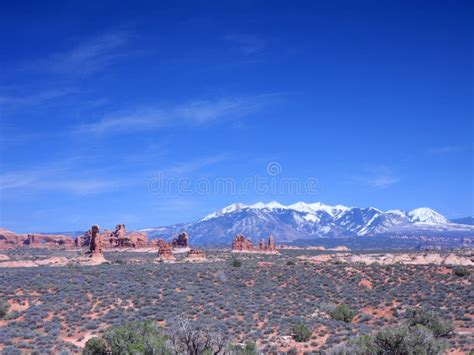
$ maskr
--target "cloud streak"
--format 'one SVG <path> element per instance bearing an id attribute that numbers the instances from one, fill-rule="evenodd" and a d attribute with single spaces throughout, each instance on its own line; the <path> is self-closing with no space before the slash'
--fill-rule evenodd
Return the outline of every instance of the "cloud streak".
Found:
<path id="1" fill-rule="evenodd" d="M 142 185 L 145 190 L 149 178 L 155 175 L 151 168 L 137 170 L 130 173 L 116 173 L 117 164 L 115 163 L 99 169 L 95 168 L 90 168 L 85 172 L 78 171 L 77 166 L 91 160 L 84 157 L 77 157 L 62 161 L 51 162 L 47 165 L 34 167 L 26 170 L 14 170 L 0 174 L 0 195 L 3 199 L 9 191 L 14 198 L 18 198 L 18 194 L 24 193 L 47 192 L 61 192 L 79 196 L 93 195 L 116 191 L 129 187 Z M 193 173 L 215 164 L 221 163 L 228 158 L 224 153 L 214 156 L 206 156 L 183 162 L 160 171 L 168 176 L 176 176 Z"/>
<path id="2" fill-rule="evenodd" d="M 368 170 L 365 174 L 356 176 L 353 177 L 353 181 L 359 184 L 378 190 L 389 188 L 400 181 L 400 178 L 392 173 L 391 169 L 384 166 L 377 166 L 379 167 L 374 167 Z"/>
<path id="3" fill-rule="evenodd" d="M 62 99 L 67 96 L 78 92 L 77 90 L 70 88 L 65 88 L 63 89 L 56 89 L 46 90 L 42 92 L 28 95 L 0 95 L 0 104 L 2 107 L 2 109 L 9 108 L 9 109 L 16 108 L 23 108 L 26 106 L 30 107 L 33 106 L 38 106 L 53 101 Z"/>
<path id="4" fill-rule="evenodd" d="M 197 126 L 214 123 L 225 120 L 242 117 L 249 114 L 259 111 L 262 107 L 268 103 L 272 95 L 259 95 L 251 97 L 236 97 L 222 98 L 214 100 L 197 100 L 175 106 L 167 107 L 158 106 L 146 107 L 142 107 L 124 112 L 120 112 L 109 114 L 97 121 L 83 124 L 75 129 L 75 133 L 94 134 L 106 134 L 135 131 L 140 131 L 175 126 Z"/>
<path id="5" fill-rule="evenodd" d="M 232 33 L 234 34 L 229 34 L 224 37 L 225 40 L 232 44 L 232 46 L 242 53 L 243 55 L 248 56 L 253 55 L 264 50 L 266 46 L 266 42 L 257 36 L 249 34 L 242 34 Z"/>
<path id="6" fill-rule="evenodd" d="M 468 147 L 460 145 L 445 145 L 447 146 L 443 146 L 432 148 L 428 151 L 433 154 L 446 154 L 457 153 L 465 151 L 469 149 Z"/>
<path id="7" fill-rule="evenodd" d="M 44 60 L 37 62 L 37 66 L 48 71 L 59 74 L 76 75 L 87 75 L 95 73 L 102 70 L 114 62 L 121 57 L 126 56 L 122 50 L 129 41 L 130 37 L 130 33 L 123 31 L 118 31 L 99 35 L 85 41 L 66 51 L 54 53 Z"/>

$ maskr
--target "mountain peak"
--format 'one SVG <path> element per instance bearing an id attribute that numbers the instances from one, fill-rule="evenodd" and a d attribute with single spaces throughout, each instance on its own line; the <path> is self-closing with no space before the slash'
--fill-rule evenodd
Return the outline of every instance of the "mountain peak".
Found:
<path id="1" fill-rule="evenodd" d="M 267 202 L 259 202 L 249 205 L 242 203 L 235 203 L 216 211 L 193 223 L 183 224 L 150 230 L 151 235 L 169 238 L 175 234 L 184 230 L 193 236 L 193 241 L 203 244 L 228 244 L 236 234 L 242 234 L 251 238 L 255 242 L 271 234 L 276 236 L 282 243 L 299 241 L 312 240 L 317 238 L 362 237 L 382 235 L 421 235 L 425 236 L 448 235 L 464 236 L 474 234 L 474 227 L 469 225 L 452 223 L 439 213 L 429 208 L 418 208 L 408 212 L 401 210 L 389 210 L 385 212 L 373 207 L 362 208 L 339 205 L 330 206 L 320 202 L 308 203 L 300 201 L 289 205 L 284 205 L 276 201 Z"/>
<path id="2" fill-rule="evenodd" d="M 413 209 L 407 213 L 408 216 L 413 223 L 430 224 L 445 224 L 450 222 L 447 219 L 439 213 L 430 208 L 423 207 L 421 208 Z"/>

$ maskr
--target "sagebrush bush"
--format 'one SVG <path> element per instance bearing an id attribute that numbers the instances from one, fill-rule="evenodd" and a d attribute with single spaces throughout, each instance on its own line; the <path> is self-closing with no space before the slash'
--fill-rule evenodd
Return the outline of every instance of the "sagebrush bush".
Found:
<path id="1" fill-rule="evenodd" d="M 464 266 L 456 266 L 453 271 L 456 276 L 462 277 L 469 276 L 470 274 L 470 272 L 468 268 Z"/>
<path id="2" fill-rule="evenodd" d="M 343 303 L 342 303 L 338 305 L 331 311 L 330 310 L 330 314 L 332 318 L 338 320 L 338 321 L 351 322 L 353 318 L 355 315 L 355 311 L 352 310 L 347 304 Z"/>
<path id="3" fill-rule="evenodd" d="M 293 335 L 293 339 L 298 342 L 305 342 L 310 340 L 312 333 L 310 329 L 309 329 L 305 324 L 301 323 L 293 327 L 292 331 Z"/>
<path id="4" fill-rule="evenodd" d="M 434 312 L 428 311 L 422 308 L 412 308 L 407 310 L 406 316 L 409 326 L 414 326 L 421 325 L 431 330 L 435 337 L 445 337 L 450 335 L 454 329 L 454 325 L 450 322 L 442 319 L 439 315 Z"/>
<path id="5" fill-rule="evenodd" d="M 0 302 L 0 318 L 4 318 L 7 314 L 10 307 L 9 303 L 5 302 Z"/>
<path id="6" fill-rule="evenodd" d="M 235 267 L 241 267 L 242 265 L 242 264 L 241 260 L 240 260 L 236 258 L 235 257 L 232 261 L 232 266 Z"/>
<path id="7" fill-rule="evenodd" d="M 171 349 L 167 345 L 167 338 L 162 329 L 150 320 L 146 320 L 142 322 L 137 321 L 122 325 L 117 327 L 113 327 L 106 331 L 101 338 L 92 338 L 88 340 L 84 349 L 83 353 L 88 355 L 109 353 L 116 354 L 160 354 L 164 355 L 173 353 Z"/>

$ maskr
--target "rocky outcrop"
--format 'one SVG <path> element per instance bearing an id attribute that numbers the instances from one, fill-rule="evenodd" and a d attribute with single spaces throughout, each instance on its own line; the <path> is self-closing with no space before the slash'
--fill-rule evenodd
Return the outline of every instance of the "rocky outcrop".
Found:
<path id="1" fill-rule="evenodd" d="M 275 237 L 271 236 L 268 239 L 268 241 L 267 246 L 262 238 L 259 243 L 259 249 L 257 249 L 261 252 L 274 252 L 278 251 L 276 249 L 274 238 Z"/>
<path id="2" fill-rule="evenodd" d="M 242 235 L 237 235 L 234 239 L 232 246 L 232 252 L 237 253 L 261 253 L 274 254 L 278 254 L 275 243 L 274 237 L 272 236 L 269 237 L 266 245 L 263 239 L 260 240 L 257 250 L 254 248 L 251 240 L 247 239 Z"/>
<path id="3" fill-rule="evenodd" d="M 89 245 L 89 253 L 92 255 L 98 254 L 102 254 L 102 240 L 100 234 L 100 230 L 98 225 L 93 225 L 91 229 L 91 237 Z"/>
<path id="4" fill-rule="evenodd" d="M 124 244 L 126 243 L 126 235 L 125 224 L 118 224 L 115 229 L 115 230 L 111 235 L 113 242 L 114 240 L 115 246 L 121 247 L 125 247 L 129 245 Z"/>
<path id="5" fill-rule="evenodd" d="M 5 268 L 26 267 L 50 266 L 63 266 L 68 265 L 70 261 L 64 257 L 52 257 L 50 258 L 34 260 L 15 260 L 0 262 L 0 268 Z"/>
<path id="6" fill-rule="evenodd" d="M 55 235 L 33 234 L 28 234 L 25 244 L 34 247 L 64 247 L 69 248 L 74 246 L 74 242 L 73 238 L 69 236 L 59 235 Z M 29 240 L 33 241 L 29 244 Z"/>
<path id="7" fill-rule="evenodd" d="M 115 248 L 130 248 L 145 247 L 149 246 L 149 243 L 147 234 L 143 232 L 138 232 L 134 231 L 127 233 L 125 226 L 125 224 L 118 224 L 113 232 L 106 229 L 103 230 L 102 237 L 103 243 L 102 248 L 106 249 Z M 91 232 L 90 230 L 85 233 L 83 237 L 77 237 L 75 243 L 76 246 L 89 246 L 91 238 Z"/>
<path id="8" fill-rule="evenodd" d="M 84 237 L 80 236 L 76 237 L 76 238 L 74 242 L 75 243 L 75 247 L 81 248 L 80 247 L 84 246 Z"/>
<path id="9" fill-rule="evenodd" d="M 72 237 L 61 235 L 56 235 L 36 234 L 38 233 L 30 234 L 18 234 L 8 230 L 4 229 L 0 229 L 0 250 L 5 249 L 11 249 L 24 246 L 35 247 L 42 247 L 47 248 L 62 247 L 66 248 L 74 246 L 74 241 Z"/>
<path id="10" fill-rule="evenodd" d="M 158 248 L 158 252 L 156 261 L 159 262 L 174 262 L 175 258 L 173 254 L 173 250 L 172 245 L 168 243 L 162 239 L 161 239 L 157 242 Z"/>
<path id="11" fill-rule="evenodd" d="M 131 231 L 127 236 L 132 244 L 136 247 L 144 247 L 149 246 L 148 235 L 144 232 Z"/>
<path id="12" fill-rule="evenodd" d="M 242 235 L 237 235 L 234 239 L 232 245 L 232 252 L 252 252 L 253 250 L 253 245 L 251 241 L 247 239 Z"/>
<path id="13" fill-rule="evenodd" d="M 180 234 L 172 240 L 172 244 L 173 248 L 188 248 L 189 246 L 189 238 L 187 233 L 185 232 L 184 232 Z"/>
<path id="14" fill-rule="evenodd" d="M 373 264 L 390 265 L 394 264 L 415 265 L 455 265 L 474 266 L 474 263 L 470 254 L 459 254 L 451 253 L 447 254 L 435 253 L 395 253 L 373 254 L 358 254 L 354 255 L 349 253 L 338 253 L 336 254 L 326 254 L 315 256 L 300 256 L 299 259 L 312 261 L 316 263 L 323 263 L 336 261 L 346 263 L 360 263 L 368 265 Z"/>
<path id="15" fill-rule="evenodd" d="M 202 251 L 195 249 L 191 249 L 187 252 L 186 257 L 186 261 L 197 262 L 207 261 L 206 260 L 205 254 Z"/>
<path id="16" fill-rule="evenodd" d="M 103 253 L 103 239 L 100 233 L 100 229 L 98 225 L 93 225 L 90 230 L 89 250 L 86 254 L 86 258 L 77 258 L 77 262 L 88 265 L 97 265 L 109 262 L 104 258 Z"/>

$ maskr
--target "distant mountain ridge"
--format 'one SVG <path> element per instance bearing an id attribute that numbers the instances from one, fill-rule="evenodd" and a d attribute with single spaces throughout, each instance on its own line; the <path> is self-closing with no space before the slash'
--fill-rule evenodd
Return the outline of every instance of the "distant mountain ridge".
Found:
<path id="1" fill-rule="evenodd" d="M 176 225 L 142 229 L 148 233 L 150 237 L 159 237 L 168 239 L 180 232 L 185 231 L 189 233 L 191 242 L 198 245 L 228 245 L 236 234 L 244 234 L 255 242 L 272 234 L 276 237 L 278 243 L 289 243 L 297 241 L 313 240 L 319 238 L 347 238 L 368 237 L 380 235 L 404 235 L 428 237 L 434 235 L 445 236 L 468 237 L 474 236 L 474 226 L 450 222 L 447 218 L 430 208 L 418 208 L 410 211 L 396 210 L 383 211 L 374 207 L 363 208 L 340 205 L 331 206 L 319 202 L 315 203 L 300 202 L 289 205 L 284 205 L 275 201 L 268 203 L 261 202 L 251 205 L 236 203 L 214 212 L 195 222 Z"/>
<path id="2" fill-rule="evenodd" d="M 460 218 L 451 220 L 451 222 L 459 224 L 472 225 L 474 225 L 474 216 L 470 216 L 468 217 Z"/>

